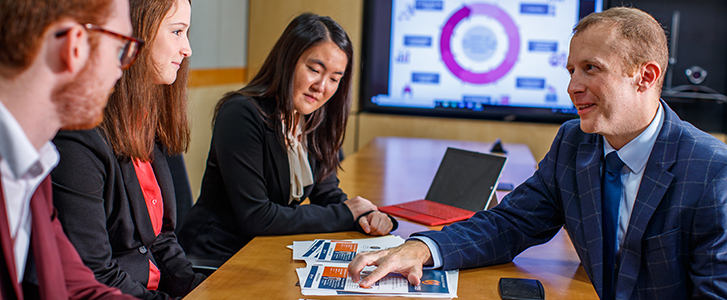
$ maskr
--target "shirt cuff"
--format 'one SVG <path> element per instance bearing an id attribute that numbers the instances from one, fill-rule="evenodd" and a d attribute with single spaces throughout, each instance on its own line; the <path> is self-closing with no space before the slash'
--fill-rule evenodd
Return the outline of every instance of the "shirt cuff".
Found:
<path id="1" fill-rule="evenodd" d="M 432 257 L 433 265 L 431 266 L 425 266 L 422 268 L 426 270 L 429 269 L 436 269 L 442 267 L 442 259 L 440 251 L 438 245 L 431 238 L 424 236 L 415 236 L 408 239 L 409 240 L 419 240 L 425 243 L 429 249 Z"/>

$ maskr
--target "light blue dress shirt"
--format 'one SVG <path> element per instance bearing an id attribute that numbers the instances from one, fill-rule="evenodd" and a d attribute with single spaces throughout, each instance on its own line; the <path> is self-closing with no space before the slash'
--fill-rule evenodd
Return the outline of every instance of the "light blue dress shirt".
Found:
<path id="1" fill-rule="evenodd" d="M 619 209 L 617 239 L 618 243 L 617 248 L 617 253 L 622 244 L 626 233 L 635 201 L 648 159 L 663 124 L 664 118 L 663 108 L 660 103 L 656 115 L 648 127 L 639 135 L 616 152 L 619 156 L 625 165 L 621 172 L 621 179 L 623 186 Z M 616 151 L 604 138 L 604 156 L 611 152 Z"/>

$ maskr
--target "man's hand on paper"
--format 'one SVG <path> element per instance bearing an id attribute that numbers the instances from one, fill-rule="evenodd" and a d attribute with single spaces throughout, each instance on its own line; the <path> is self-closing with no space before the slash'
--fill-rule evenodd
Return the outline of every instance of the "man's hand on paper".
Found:
<path id="1" fill-rule="evenodd" d="M 357 255 L 348 266 L 349 273 L 353 280 L 358 281 L 361 287 L 368 288 L 380 279 L 390 273 L 398 273 L 407 278 L 412 285 L 419 285 L 423 272 L 423 265 L 427 264 L 431 264 L 431 253 L 425 243 L 417 240 L 411 240 L 395 248 L 373 252 L 362 253 Z M 360 274 L 364 267 L 371 265 L 378 266 L 372 273 L 361 281 Z"/>
<path id="2" fill-rule="evenodd" d="M 375 236 L 380 236 L 385 235 L 389 233 L 393 227 L 393 224 L 391 220 L 388 215 L 379 211 L 373 211 L 373 212 L 359 219 L 359 224 L 365 233 Z"/>

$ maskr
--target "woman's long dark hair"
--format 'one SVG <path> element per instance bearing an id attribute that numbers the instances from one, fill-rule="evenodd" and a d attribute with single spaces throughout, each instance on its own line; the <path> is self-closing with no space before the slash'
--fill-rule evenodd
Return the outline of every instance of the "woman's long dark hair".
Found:
<path id="1" fill-rule="evenodd" d="M 343 143 L 351 104 L 351 92 L 353 65 L 353 48 L 348 36 L 341 26 L 330 18 L 308 13 L 299 16 L 292 20 L 276 43 L 259 71 L 249 84 L 240 90 L 228 93 L 216 104 L 215 117 L 221 106 L 230 98 L 236 95 L 273 99 L 275 110 L 270 114 L 257 107 L 268 123 L 275 131 L 282 146 L 286 144 L 283 132 L 291 132 L 294 122 L 293 84 L 296 66 L 299 59 L 306 50 L 324 41 L 332 41 L 347 55 L 348 61 L 344 74 L 335 93 L 326 104 L 309 115 L 303 130 L 307 138 L 307 151 L 322 165 L 315 177 L 317 182 L 333 173 L 340 165 L 338 153 Z"/>

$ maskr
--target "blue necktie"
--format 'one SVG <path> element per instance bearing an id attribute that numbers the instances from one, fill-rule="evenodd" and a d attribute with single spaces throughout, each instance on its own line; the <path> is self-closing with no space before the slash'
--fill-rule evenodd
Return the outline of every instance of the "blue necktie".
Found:
<path id="1" fill-rule="evenodd" d="M 606 156 L 603 180 L 602 185 L 602 216 L 604 244 L 603 257 L 603 300 L 612 300 L 614 292 L 613 288 L 615 265 L 617 229 L 619 208 L 622 191 L 622 186 L 620 172 L 624 165 L 615 150 Z"/>

